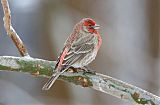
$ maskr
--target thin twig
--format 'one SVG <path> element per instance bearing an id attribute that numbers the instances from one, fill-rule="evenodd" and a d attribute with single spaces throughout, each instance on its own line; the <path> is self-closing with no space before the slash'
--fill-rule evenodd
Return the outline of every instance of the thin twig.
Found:
<path id="1" fill-rule="evenodd" d="M 1 0 L 2 5 L 4 13 L 4 19 L 3 17 L 4 25 L 4 26 L 8 35 L 9 35 L 16 46 L 22 57 L 23 56 L 29 56 L 28 52 L 25 46 L 20 38 L 12 26 L 11 21 L 11 13 L 8 2 L 7 0 Z"/>
<path id="2" fill-rule="evenodd" d="M 124 82 L 117 79 L 115 79 L 112 77 L 97 73 L 86 73 L 85 71 L 78 69 L 73 70 L 73 68 L 70 68 L 67 72 L 63 73 L 59 78 L 61 80 L 63 80 L 67 82 L 82 86 L 83 87 L 89 87 L 96 90 L 106 93 L 121 99 L 130 101 L 137 104 L 144 105 L 160 105 L 160 98 L 157 96 L 153 94 L 141 89 L 137 87 Z M 49 61 L 35 58 L 21 57 L 4 56 L 0 56 L 0 70 L 13 71 L 21 72 L 30 74 L 38 76 L 48 77 L 51 76 L 54 67 L 56 63 L 55 61 Z"/>

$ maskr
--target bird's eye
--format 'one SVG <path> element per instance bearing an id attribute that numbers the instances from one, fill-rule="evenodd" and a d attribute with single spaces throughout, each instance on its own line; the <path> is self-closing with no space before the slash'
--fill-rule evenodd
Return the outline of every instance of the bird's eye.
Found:
<path id="1" fill-rule="evenodd" d="M 89 26 L 91 27 L 93 25 L 90 24 Z"/>

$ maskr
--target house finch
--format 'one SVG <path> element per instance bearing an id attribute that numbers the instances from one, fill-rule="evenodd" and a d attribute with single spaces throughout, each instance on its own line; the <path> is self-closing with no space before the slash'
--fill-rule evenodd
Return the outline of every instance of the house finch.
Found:
<path id="1" fill-rule="evenodd" d="M 90 63 L 94 60 L 101 45 L 102 41 L 101 37 L 98 31 L 99 27 L 93 19 L 87 18 L 85 18 L 80 21 L 80 22 L 75 25 L 73 30 L 71 34 L 66 41 L 64 45 L 64 47 L 57 61 L 57 63 L 55 67 L 55 72 L 43 87 L 42 90 L 46 90 L 50 89 L 50 88 L 58 77 L 70 67 L 78 68 L 82 68 L 89 64 Z"/>

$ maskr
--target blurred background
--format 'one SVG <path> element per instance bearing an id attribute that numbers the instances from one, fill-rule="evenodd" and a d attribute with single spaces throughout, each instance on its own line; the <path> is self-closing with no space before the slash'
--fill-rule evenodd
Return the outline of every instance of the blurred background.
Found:
<path id="1" fill-rule="evenodd" d="M 159 59 L 160 51 L 160 39 L 159 35 L 160 23 L 160 0 L 9 0 L 11 10 L 13 26 L 27 47 L 31 56 L 34 57 L 50 60 L 56 60 L 61 50 L 66 39 L 72 31 L 73 26 L 83 18 L 88 17 L 93 18 L 97 23 L 101 25 L 100 31 L 103 41 L 102 46 L 95 61 L 88 66 L 98 72 L 105 74 L 135 85 L 155 94 L 160 96 L 160 57 Z M 55 85 L 48 91 L 42 91 L 41 89 L 47 79 L 45 78 L 35 77 L 22 73 L 0 72 L 0 105 L 52 105 L 56 104 L 63 105 L 131 105 L 131 102 L 126 102 L 109 95 L 88 88 L 84 88 L 60 81 L 57 81 Z M 15 46 L 5 32 L 2 19 L 3 15 L 2 7 L 0 7 L 0 55 L 20 56 Z"/>

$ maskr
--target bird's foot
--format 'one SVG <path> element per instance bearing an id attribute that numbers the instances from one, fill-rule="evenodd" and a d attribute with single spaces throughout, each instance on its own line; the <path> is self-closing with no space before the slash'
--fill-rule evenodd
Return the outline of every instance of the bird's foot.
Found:
<path id="1" fill-rule="evenodd" d="M 91 69 L 85 66 L 86 67 L 77 68 L 71 67 L 66 71 L 69 72 L 75 73 L 82 72 L 83 70 L 83 74 L 89 73 L 90 74 L 95 74 L 96 72 L 91 70 Z"/>
<path id="2" fill-rule="evenodd" d="M 67 72 L 78 73 L 79 72 L 78 68 L 70 67 L 67 71 Z"/>
<path id="3" fill-rule="evenodd" d="M 80 68 L 84 70 L 84 73 L 82 74 L 90 73 L 91 74 L 95 74 L 96 72 L 85 66 L 85 67 Z"/>

